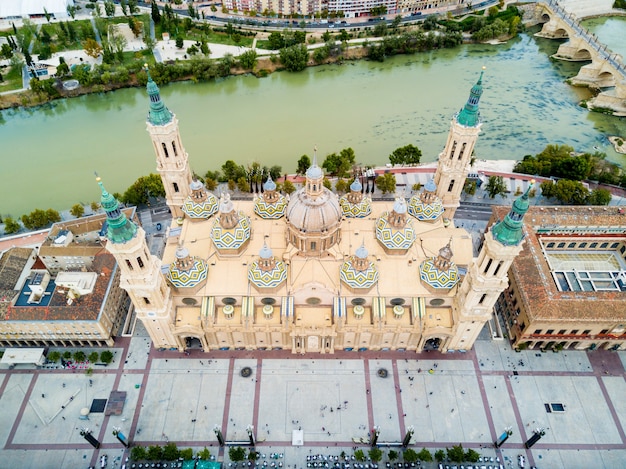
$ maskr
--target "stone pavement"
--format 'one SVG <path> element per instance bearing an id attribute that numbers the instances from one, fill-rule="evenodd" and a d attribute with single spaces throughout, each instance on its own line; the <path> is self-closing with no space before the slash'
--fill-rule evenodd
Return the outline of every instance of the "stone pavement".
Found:
<path id="1" fill-rule="evenodd" d="M 411 447 L 433 451 L 460 443 L 488 457 L 500 457 L 507 467 L 516 467 L 517 454 L 524 454 L 530 465 L 548 469 L 593 467 L 623 468 L 626 457 L 626 410 L 625 353 L 608 351 L 544 353 L 529 351 L 516 353 L 503 341 L 480 340 L 469 353 L 341 352 L 334 355 L 293 356 L 287 351 L 248 352 L 242 351 L 191 352 L 190 356 L 152 349 L 146 337 L 118 338 L 115 363 L 88 376 L 77 370 L 0 369 L 0 468 L 85 468 L 96 463 L 100 454 L 108 454 L 110 467 L 119 467 L 126 454 L 111 432 L 117 426 L 137 444 L 148 445 L 176 442 L 179 448 L 208 449 L 228 465 L 228 451 L 218 446 L 212 427 L 219 425 L 226 440 L 247 442 L 246 426 L 253 425 L 260 453 L 283 452 L 285 468 L 306 468 L 306 457 L 311 454 L 338 455 L 361 447 L 367 453 L 368 444 L 354 443 L 353 438 L 366 440 L 373 425 L 380 428 L 379 443 L 385 452 L 389 444 L 398 444 L 410 425 L 416 429 Z M 128 392 L 122 416 L 89 415 L 89 421 L 79 420 L 80 410 L 96 398 L 108 398 L 111 389 Z M 78 433 L 86 425 L 103 444 L 95 451 Z M 546 435 L 529 451 L 522 445 L 537 427 L 546 429 Z M 514 433 L 498 452 L 492 442 L 509 426 Z M 304 431 L 304 446 L 291 446 L 292 430 Z M 565 411 L 547 413 L 545 404 L 562 403 Z M 246 378 L 240 372 L 247 366 L 253 372 Z"/>

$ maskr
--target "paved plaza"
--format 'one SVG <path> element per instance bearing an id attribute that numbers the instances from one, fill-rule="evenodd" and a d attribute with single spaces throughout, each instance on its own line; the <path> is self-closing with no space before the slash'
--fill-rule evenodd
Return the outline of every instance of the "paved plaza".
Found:
<path id="1" fill-rule="evenodd" d="M 559 353 L 531 351 L 513 352 L 504 341 L 478 340 L 473 352 L 452 354 L 393 352 L 343 352 L 335 355 L 295 356 L 286 351 L 261 352 L 223 351 L 207 354 L 192 350 L 189 356 L 152 349 L 146 337 L 119 338 L 113 365 L 96 369 L 91 377 L 80 370 L 44 369 L 0 369 L 1 468 L 86 468 L 97 463 L 99 455 L 108 454 L 110 467 L 120 467 L 127 455 L 111 433 L 117 426 L 137 444 L 148 445 L 176 442 L 179 448 L 201 449 L 205 446 L 228 467 L 228 452 L 218 446 L 213 427 L 219 425 L 227 442 L 248 440 L 246 427 L 253 424 L 260 453 L 284 453 L 284 467 L 305 468 L 308 454 L 338 455 L 343 451 L 351 455 L 357 446 L 367 451 L 369 429 L 380 427 L 379 445 L 384 449 L 401 441 L 410 425 L 415 429 L 411 448 L 435 450 L 460 443 L 488 457 L 499 457 L 506 467 L 517 467 L 517 454 L 525 454 L 528 464 L 547 469 L 572 468 L 624 468 L 626 457 L 626 385 L 624 367 L 625 353 L 565 351 Z M 79 420 L 80 411 L 95 399 L 107 399 L 112 389 L 128 392 L 123 412 L 120 416 L 91 413 L 88 421 Z M 86 425 L 103 444 L 95 451 L 78 433 Z M 523 444 L 539 426 L 547 433 L 530 451 Z M 493 447 L 493 441 L 509 426 L 514 433 L 498 452 Z M 304 446 L 291 446 L 293 430 L 303 430 Z M 545 404 L 562 404 L 565 411 L 547 413 Z M 240 371 L 248 366 L 253 373 L 245 378 Z"/>

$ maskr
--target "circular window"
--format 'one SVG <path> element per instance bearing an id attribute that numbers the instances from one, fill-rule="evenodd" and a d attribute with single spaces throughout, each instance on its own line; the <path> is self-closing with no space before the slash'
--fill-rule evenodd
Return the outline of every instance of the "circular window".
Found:
<path id="1" fill-rule="evenodd" d="M 405 299 L 399 298 L 395 298 L 389 301 L 392 306 L 401 306 L 405 304 Z"/>
<path id="2" fill-rule="evenodd" d="M 306 299 L 306 303 L 309 305 L 318 305 L 321 303 L 321 299 L 316 297 L 311 297 Z"/>
<path id="3" fill-rule="evenodd" d="M 261 303 L 264 305 L 274 305 L 276 302 L 277 301 L 273 298 L 266 297 L 268 298 L 262 298 Z"/>
<path id="4" fill-rule="evenodd" d="M 182 300 L 183 304 L 190 306 L 193 306 L 197 304 L 197 300 L 194 298 L 183 298 Z"/>
<path id="5" fill-rule="evenodd" d="M 231 297 L 226 297 L 222 299 L 222 303 L 225 305 L 235 305 L 236 303 L 236 299 Z"/>
<path id="6" fill-rule="evenodd" d="M 352 299 L 351 303 L 356 306 L 357 305 L 364 305 L 366 302 L 367 301 L 363 298 L 354 298 L 355 299 Z"/>
<path id="7" fill-rule="evenodd" d="M 445 300 L 440 298 L 435 298 L 430 301 L 430 305 L 433 306 L 440 306 L 444 304 L 445 302 Z"/>

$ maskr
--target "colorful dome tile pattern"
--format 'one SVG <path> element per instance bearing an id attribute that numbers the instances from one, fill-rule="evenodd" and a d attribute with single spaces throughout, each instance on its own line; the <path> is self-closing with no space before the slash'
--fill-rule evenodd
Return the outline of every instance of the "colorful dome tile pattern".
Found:
<path id="1" fill-rule="evenodd" d="M 248 278 L 251 283 L 258 288 L 273 288 L 277 287 L 287 279 L 287 273 L 285 265 L 282 261 L 276 261 L 273 270 L 265 271 L 261 269 L 257 260 L 255 260 L 252 264 L 248 272 Z"/>
<path id="2" fill-rule="evenodd" d="M 264 219 L 278 219 L 284 216 L 288 203 L 287 198 L 281 195 L 277 202 L 273 203 L 269 203 L 262 197 L 258 197 L 255 202 L 254 207 L 254 212 L 260 217 Z"/>
<path id="3" fill-rule="evenodd" d="M 451 262 L 448 269 L 441 271 L 435 265 L 435 258 L 431 258 L 422 262 L 419 268 L 421 281 L 425 283 L 434 289 L 441 290 L 448 290 L 454 287 L 459 282 L 459 275 L 457 265 Z"/>
<path id="4" fill-rule="evenodd" d="M 339 202 L 342 210 L 343 216 L 350 218 L 363 218 L 371 214 L 372 209 L 371 206 L 371 200 L 365 196 L 358 204 L 354 204 L 349 201 L 346 194 L 341 197 Z"/>
<path id="5" fill-rule="evenodd" d="M 405 227 L 400 229 L 397 229 L 391 226 L 387 218 L 390 212 L 384 212 L 379 218 L 376 223 L 376 236 L 377 240 L 390 250 L 396 249 L 400 250 L 409 249 L 412 245 L 416 238 L 416 234 L 411 219 L 407 219 Z"/>
<path id="6" fill-rule="evenodd" d="M 355 269 L 352 263 L 352 259 L 350 259 L 343 263 L 340 270 L 340 280 L 351 288 L 365 289 L 373 287 L 378 281 L 379 277 L 379 273 L 374 263 L 370 263 L 369 267 L 365 270 L 359 271 Z"/>
<path id="7" fill-rule="evenodd" d="M 219 206 L 219 202 L 216 196 L 207 191 L 206 200 L 199 203 L 195 202 L 190 196 L 186 198 L 185 202 L 183 203 L 182 210 L 189 218 L 198 219 L 207 219 L 217 212 Z"/>
<path id="8" fill-rule="evenodd" d="M 203 260 L 193 256 L 193 264 L 191 268 L 187 270 L 183 270 L 178 267 L 176 261 L 172 262 L 167 273 L 167 278 L 175 288 L 189 288 L 194 287 L 206 280 L 208 272 L 208 266 Z"/>
<path id="9" fill-rule="evenodd" d="M 419 195 L 414 195 L 409 199 L 408 213 L 412 216 L 421 221 L 433 221 L 438 219 L 443 214 L 444 210 L 443 204 L 438 197 L 434 199 L 432 203 L 424 203 L 421 199 Z"/>
<path id="10" fill-rule="evenodd" d="M 238 224 L 233 229 L 225 229 L 220 224 L 219 217 L 216 218 L 211 231 L 211 237 L 215 246 L 219 250 L 225 250 L 238 249 L 251 238 L 251 228 L 250 219 L 240 210 Z"/>

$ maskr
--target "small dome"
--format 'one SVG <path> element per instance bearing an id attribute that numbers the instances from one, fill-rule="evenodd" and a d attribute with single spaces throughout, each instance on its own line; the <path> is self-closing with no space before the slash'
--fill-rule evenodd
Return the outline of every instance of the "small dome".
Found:
<path id="1" fill-rule="evenodd" d="M 198 180 L 194 180 L 190 183 L 190 187 L 193 191 L 202 189 L 204 186 L 202 182 Z"/>
<path id="2" fill-rule="evenodd" d="M 271 249 L 266 245 L 268 244 L 264 244 L 259 253 L 259 257 L 262 259 L 269 259 L 273 257 L 273 253 Z"/>
<path id="3" fill-rule="evenodd" d="M 265 191 L 275 191 L 276 189 L 276 184 L 272 179 L 270 175 L 264 184 L 263 187 Z"/>
<path id="4" fill-rule="evenodd" d="M 437 187 L 433 179 L 431 179 L 425 184 L 424 189 L 429 192 L 436 192 L 437 188 Z"/>
<path id="5" fill-rule="evenodd" d="M 361 192 L 362 190 L 362 185 L 358 178 L 355 178 L 355 179 L 350 186 L 350 190 L 354 192 Z"/>
<path id="6" fill-rule="evenodd" d="M 321 195 L 315 199 L 311 199 L 307 194 L 305 188 L 300 188 L 291 198 L 285 214 L 288 220 L 294 228 L 305 233 L 318 233 L 327 230 L 333 230 L 340 225 L 342 215 L 342 211 L 340 207 L 336 196 L 327 189 L 323 188 Z"/>
<path id="7" fill-rule="evenodd" d="M 321 168 L 314 162 L 314 164 L 307 169 L 306 173 L 306 177 L 309 179 L 319 179 L 323 177 L 323 172 Z"/>
<path id="8" fill-rule="evenodd" d="M 364 245 L 362 245 L 356 250 L 355 254 L 357 258 L 363 259 L 367 258 L 369 254 L 367 250 Z"/>
<path id="9" fill-rule="evenodd" d="M 175 253 L 175 257 L 178 259 L 184 259 L 188 257 L 189 255 L 189 253 L 187 249 L 183 246 L 179 246 L 176 251 Z"/>
<path id="10" fill-rule="evenodd" d="M 404 198 L 400 197 L 396 199 L 396 200 L 393 207 L 393 211 L 398 214 L 402 214 L 407 212 L 406 202 L 405 202 Z"/>

